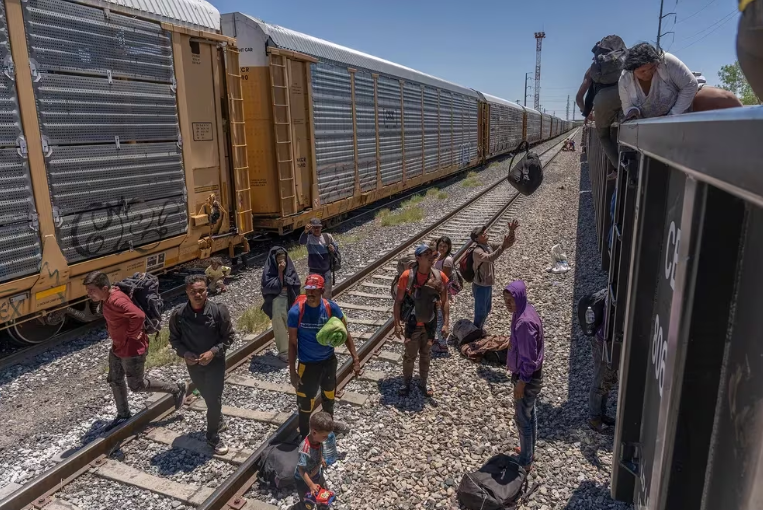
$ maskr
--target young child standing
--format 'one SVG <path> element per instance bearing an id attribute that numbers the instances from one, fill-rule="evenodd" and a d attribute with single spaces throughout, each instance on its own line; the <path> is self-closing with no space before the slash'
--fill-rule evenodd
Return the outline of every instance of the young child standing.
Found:
<path id="1" fill-rule="evenodd" d="M 210 259 L 210 264 L 205 271 L 208 281 L 208 290 L 214 293 L 218 291 L 225 292 L 226 288 L 224 281 L 226 276 L 230 276 L 231 268 L 223 265 L 221 259 L 218 257 L 214 257 Z"/>
<path id="2" fill-rule="evenodd" d="M 305 503 L 305 496 L 310 493 L 316 495 L 320 487 L 325 487 L 326 483 L 321 469 L 326 465 L 323 453 L 323 444 L 328 438 L 334 427 L 333 418 L 326 412 L 319 412 L 312 415 L 310 419 L 310 432 L 305 438 L 299 454 L 299 460 L 295 472 L 295 479 L 299 496 L 299 502 L 296 506 L 297 509 L 306 510 L 310 508 Z"/>

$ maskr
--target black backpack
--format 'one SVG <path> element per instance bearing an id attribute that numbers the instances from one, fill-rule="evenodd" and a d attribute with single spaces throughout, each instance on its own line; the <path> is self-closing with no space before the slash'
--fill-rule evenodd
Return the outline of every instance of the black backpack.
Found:
<path id="1" fill-rule="evenodd" d="M 527 474 L 524 468 L 520 466 L 516 459 L 503 454 L 498 454 L 490 459 L 478 471 L 465 474 L 460 482 L 457 492 L 459 502 L 466 508 L 472 510 L 501 510 L 515 508 L 520 504 L 525 493 L 527 486 Z"/>
<path id="2" fill-rule="evenodd" d="M 114 284 L 131 299 L 133 303 L 145 313 L 144 329 L 147 334 L 159 333 L 161 329 L 163 305 L 163 301 L 159 292 L 159 282 L 157 277 L 150 273 L 136 273 L 132 276 Z"/>
<path id="3" fill-rule="evenodd" d="M 597 292 L 589 294 L 581 298 L 578 302 L 577 309 L 579 324 L 584 335 L 589 336 L 594 336 L 601 326 L 604 320 L 608 289 L 604 288 Z M 593 322 L 589 321 L 586 316 L 588 307 L 591 307 L 593 314 Z"/>
<path id="4" fill-rule="evenodd" d="M 295 471 L 299 460 L 300 450 L 300 444 L 282 443 L 267 446 L 262 455 L 258 477 L 271 487 L 277 489 L 282 489 L 295 487 Z"/>
<path id="5" fill-rule="evenodd" d="M 589 75 L 593 82 L 604 85 L 610 85 L 618 82 L 623 68 L 627 48 L 623 40 L 618 35 L 610 35 L 605 37 L 594 46 L 592 50 L 594 56 Z"/>
<path id="6" fill-rule="evenodd" d="M 342 257 L 338 246 L 336 242 L 331 242 L 327 234 L 323 232 L 322 236 L 326 246 L 333 245 L 335 249 L 334 253 L 329 252 L 331 259 L 330 265 L 332 273 L 333 272 L 341 270 Z"/>
<path id="7" fill-rule="evenodd" d="M 509 183 L 523 195 L 528 196 L 536 191 L 543 181 L 543 170 L 541 161 L 538 155 L 534 152 L 529 152 L 529 145 L 527 141 L 523 141 L 515 154 L 512 158 L 512 163 L 515 156 L 521 151 L 524 145 L 525 154 L 522 159 L 515 166 L 509 165 L 510 170 L 508 177 Z"/>

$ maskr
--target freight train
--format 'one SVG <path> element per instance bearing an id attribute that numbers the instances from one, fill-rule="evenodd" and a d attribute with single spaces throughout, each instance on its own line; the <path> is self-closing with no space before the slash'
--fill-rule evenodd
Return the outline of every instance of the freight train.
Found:
<path id="1" fill-rule="evenodd" d="M 249 251 L 247 237 L 255 232 L 289 233 L 316 215 L 329 221 L 372 202 L 479 165 L 515 149 L 523 139 L 535 144 L 570 130 L 572 123 L 402 66 L 237 13 L 222 15 L 204 0 L 165 0 L 149 3 L 138 0 L 6 0 L 0 3 L 1 96 L 5 107 L 0 110 L 0 324 L 17 342 L 37 344 L 56 334 L 68 318 L 85 323 L 98 317 L 87 301 L 82 281 L 86 273 L 99 269 L 115 281 L 140 271 L 158 272 L 226 249 L 231 257 Z"/>

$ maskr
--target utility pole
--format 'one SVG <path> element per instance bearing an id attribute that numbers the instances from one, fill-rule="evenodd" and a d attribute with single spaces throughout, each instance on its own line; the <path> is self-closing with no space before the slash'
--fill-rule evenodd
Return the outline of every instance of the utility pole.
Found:
<path id="1" fill-rule="evenodd" d="M 570 105 L 570 95 L 568 95 L 567 99 L 566 116 L 566 120 L 569 121 Z"/>
<path id="2" fill-rule="evenodd" d="M 574 123 L 576 115 L 576 110 L 574 107 L 572 111 L 573 113 L 572 120 Z"/>
<path id="3" fill-rule="evenodd" d="M 659 51 L 661 47 L 660 44 L 662 36 L 674 33 L 672 30 L 663 34 L 662 31 L 662 20 L 667 17 L 671 15 L 675 16 L 677 14 L 674 12 L 663 14 L 664 0 L 661 0 L 660 5 L 660 14 L 658 22 L 658 31 L 656 43 L 656 47 Z"/>
<path id="4" fill-rule="evenodd" d="M 545 32 L 535 32 L 536 44 L 536 62 L 534 90 L 534 107 L 537 111 L 540 106 L 540 91 L 541 69 L 541 61 L 542 41 L 546 36 Z"/>
<path id="5" fill-rule="evenodd" d="M 528 78 L 530 73 L 526 73 L 525 76 L 525 84 L 524 103 L 525 108 L 527 105 L 527 94 L 529 86 L 528 85 Z"/>

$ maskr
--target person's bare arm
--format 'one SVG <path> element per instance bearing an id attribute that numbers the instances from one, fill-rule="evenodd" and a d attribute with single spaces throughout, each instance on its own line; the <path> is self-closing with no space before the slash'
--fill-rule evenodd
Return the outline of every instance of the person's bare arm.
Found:
<path id="1" fill-rule="evenodd" d="M 584 97 L 590 86 L 592 81 L 590 77 L 590 68 L 586 72 L 582 83 L 577 93 L 576 98 L 576 103 L 579 108 L 581 112 L 585 110 L 585 106 Z"/>

